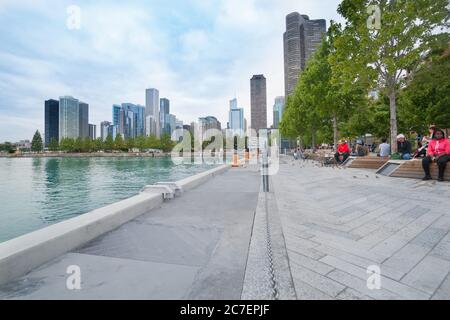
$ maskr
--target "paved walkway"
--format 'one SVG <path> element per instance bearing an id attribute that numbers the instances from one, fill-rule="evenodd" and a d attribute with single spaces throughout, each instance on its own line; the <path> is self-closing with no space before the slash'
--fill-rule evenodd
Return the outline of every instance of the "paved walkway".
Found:
<path id="1" fill-rule="evenodd" d="M 231 169 L 179 197 L 76 250 L 64 255 L 0 289 L 0 299 L 238 299 L 242 298 L 259 299 L 421 299 L 450 299 L 450 184 L 379 176 L 369 170 L 320 167 L 312 162 L 294 161 L 287 157 L 282 157 L 279 173 L 271 178 L 271 189 L 269 194 L 260 193 L 260 173 L 250 168 Z M 82 290 L 72 291 L 66 289 L 66 270 L 69 265 L 81 266 Z M 379 266 L 381 273 L 381 289 L 370 290 L 367 285 L 367 267 Z"/>
<path id="2" fill-rule="evenodd" d="M 152 211 L 91 242 L 78 250 L 68 253 L 32 272 L 19 280 L 0 288 L 0 299 L 240 299 L 243 286 L 245 269 L 255 210 L 257 203 L 260 181 L 259 173 L 250 169 L 233 169 L 213 178 L 197 188 L 185 193 L 180 197 L 164 203 L 161 208 Z M 66 288 L 67 268 L 71 265 L 78 265 L 81 269 L 82 289 L 70 291 Z"/>
<path id="3" fill-rule="evenodd" d="M 312 162 L 294 161 L 284 156 L 278 175 L 272 178 L 278 209 L 281 219 L 291 271 L 298 299 L 450 299 L 450 184 L 379 176 L 369 170 L 326 168 L 317 166 Z M 367 268 L 373 265 L 381 268 L 381 290 L 369 290 L 367 286 Z"/>

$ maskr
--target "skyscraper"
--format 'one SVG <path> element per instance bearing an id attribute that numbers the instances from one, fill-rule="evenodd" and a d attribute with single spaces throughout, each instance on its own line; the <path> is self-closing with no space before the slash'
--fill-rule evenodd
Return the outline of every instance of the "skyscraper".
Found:
<path id="1" fill-rule="evenodd" d="M 285 101 L 285 97 L 281 96 L 275 98 L 275 103 L 273 107 L 273 128 L 278 129 L 279 127 L 279 123 L 280 123 L 282 119 L 282 115 L 284 110 Z"/>
<path id="2" fill-rule="evenodd" d="M 237 100 L 236 98 L 230 101 L 229 122 L 229 129 L 231 129 L 234 135 L 235 133 L 243 134 L 244 132 L 244 112 L 243 108 L 238 108 Z"/>
<path id="3" fill-rule="evenodd" d="M 267 128 L 267 99 L 266 78 L 262 75 L 254 75 L 251 79 L 251 128 L 256 130 L 258 132 L 259 129 L 263 129 Z"/>
<path id="4" fill-rule="evenodd" d="M 135 138 L 145 134 L 145 117 L 144 119 L 145 112 L 145 108 L 140 105 L 136 105 L 129 103 L 122 103 L 121 108 L 120 114 L 121 114 L 123 118 L 123 132 L 121 132 L 126 139 L 130 137 Z"/>
<path id="5" fill-rule="evenodd" d="M 100 135 L 102 140 L 105 141 L 108 135 L 108 130 L 111 125 L 111 123 L 107 121 L 102 121 L 100 125 Z"/>
<path id="6" fill-rule="evenodd" d="M 89 138 L 90 136 L 91 140 L 95 140 L 96 138 L 96 125 L 92 124 L 89 124 Z"/>
<path id="7" fill-rule="evenodd" d="M 146 135 L 156 135 L 159 139 L 160 135 L 160 120 L 159 111 L 160 107 L 159 94 L 159 90 L 152 88 L 146 90 L 146 102 L 145 109 L 146 123 L 149 122 L 149 128 L 146 128 Z"/>
<path id="8" fill-rule="evenodd" d="M 161 98 L 160 101 L 160 113 L 161 133 L 164 134 L 172 134 L 170 133 L 170 129 L 168 126 L 167 117 L 170 113 L 170 101 L 166 98 Z"/>
<path id="9" fill-rule="evenodd" d="M 79 101 L 71 96 L 61 96 L 59 102 L 59 137 L 60 141 L 64 138 L 70 138 L 77 139 L 79 136 L 79 121 L 80 117 L 79 108 Z"/>
<path id="10" fill-rule="evenodd" d="M 113 120 L 112 124 L 116 126 L 119 133 L 123 134 L 124 132 L 124 116 L 123 112 L 122 107 L 121 105 L 115 104 L 112 109 L 112 113 Z"/>
<path id="11" fill-rule="evenodd" d="M 285 97 L 293 93 L 300 74 L 305 68 L 308 61 L 314 54 L 318 46 L 321 44 L 322 38 L 326 32 L 326 20 L 322 19 L 314 20 L 309 20 L 308 15 L 300 15 L 297 11 L 286 15 L 286 31 L 283 36 L 284 40 L 284 61 L 285 83 Z"/>
<path id="12" fill-rule="evenodd" d="M 50 100 L 45 101 L 45 147 L 48 147 L 52 138 L 55 138 L 59 142 L 59 101 L 50 99 Z"/>
<path id="13" fill-rule="evenodd" d="M 83 139 L 87 137 L 89 137 L 89 106 L 88 104 L 83 102 L 79 102 L 79 136 Z"/>
<path id="14" fill-rule="evenodd" d="M 199 133 L 201 134 L 202 140 L 203 142 L 212 138 L 214 134 L 215 133 L 209 130 L 214 129 L 216 129 L 220 131 L 221 129 L 221 123 L 215 117 L 211 116 L 209 116 L 205 117 L 199 118 Z"/>

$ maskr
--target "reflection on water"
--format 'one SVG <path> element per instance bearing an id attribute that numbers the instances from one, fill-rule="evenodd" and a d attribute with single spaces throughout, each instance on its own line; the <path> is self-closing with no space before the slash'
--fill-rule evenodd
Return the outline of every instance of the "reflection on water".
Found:
<path id="1" fill-rule="evenodd" d="M 211 166 L 190 164 L 174 165 L 169 158 L 48 158 L 16 159 L 0 158 L 0 242 L 95 209 L 129 197 L 138 193 L 143 186 L 161 181 L 175 181 L 211 168 Z"/>

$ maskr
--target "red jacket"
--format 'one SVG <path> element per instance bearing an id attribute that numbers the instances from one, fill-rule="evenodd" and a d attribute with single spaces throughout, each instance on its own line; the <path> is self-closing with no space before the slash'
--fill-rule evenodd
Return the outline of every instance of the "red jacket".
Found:
<path id="1" fill-rule="evenodd" d="M 435 139 L 431 140 L 428 146 L 427 153 L 430 156 L 439 156 L 442 154 L 450 154 L 450 140 L 445 138 L 443 139 L 437 140 Z"/>
<path id="2" fill-rule="evenodd" d="M 337 151 L 340 154 L 346 153 L 350 153 L 351 151 L 347 143 L 342 143 L 344 144 L 339 144 Z"/>

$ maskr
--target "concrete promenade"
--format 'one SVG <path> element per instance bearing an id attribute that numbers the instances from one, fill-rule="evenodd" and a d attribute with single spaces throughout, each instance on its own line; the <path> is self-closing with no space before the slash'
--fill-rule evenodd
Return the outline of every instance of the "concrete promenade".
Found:
<path id="1" fill-rule="evenodd" d="M 260 174 L 255 170 L 242 168 L 228 171 L 209 180 L 200 186 L 171 201 L 164 202 L 160 208 L 143 215 L 100 237 L 78 249 L 63 255 L 19 279 L 0 288 L 0 299 L 240 299 L 242 290 L 247 256 L 255 210 L 257 203 L 260 181 Z M 77 265 L 81 268 L 82 290 L 68 290 L 66 286 L 67 267 L 71 265 Z"/>
<path id="2" fill-rule="evenodd" d="M 282 156 L 278 174 L 270 178 L 270 193 L 262 194 L 260 184 L 261 176 L 257 169 L 250 167 L 229 169 L 182 195 L 102 236 L 34 270 L 27 275 L 0 288 L 0 299 L 358 299 L 450 299 L 450 183 L 386 177 L 369 170 L 322 167 L 311 161 L 293 161 L 291 157 Z M 66 288 L 67 268 L 70 264 L 81 267 L 82 289 L 70 291 Z M 370 290 L 367 285 L 368 267 L 380 267 L 381 275 L 380 288 Z"/>
<path id="3" fill-rule="evenodd" d="M 320 167 L 313 162 L 294 161 L 284 156 L 278 175 L 272 178 L 274 190 L 290 263 L 290 268 L 298 299 L 450 299 L 450 184 L 436 182 L 378 176 L 373 171 L 367 170 Z M 368 266 L 378 266 L 381 270 L 381 288 L 377 290 L 367 289 Z"/>

